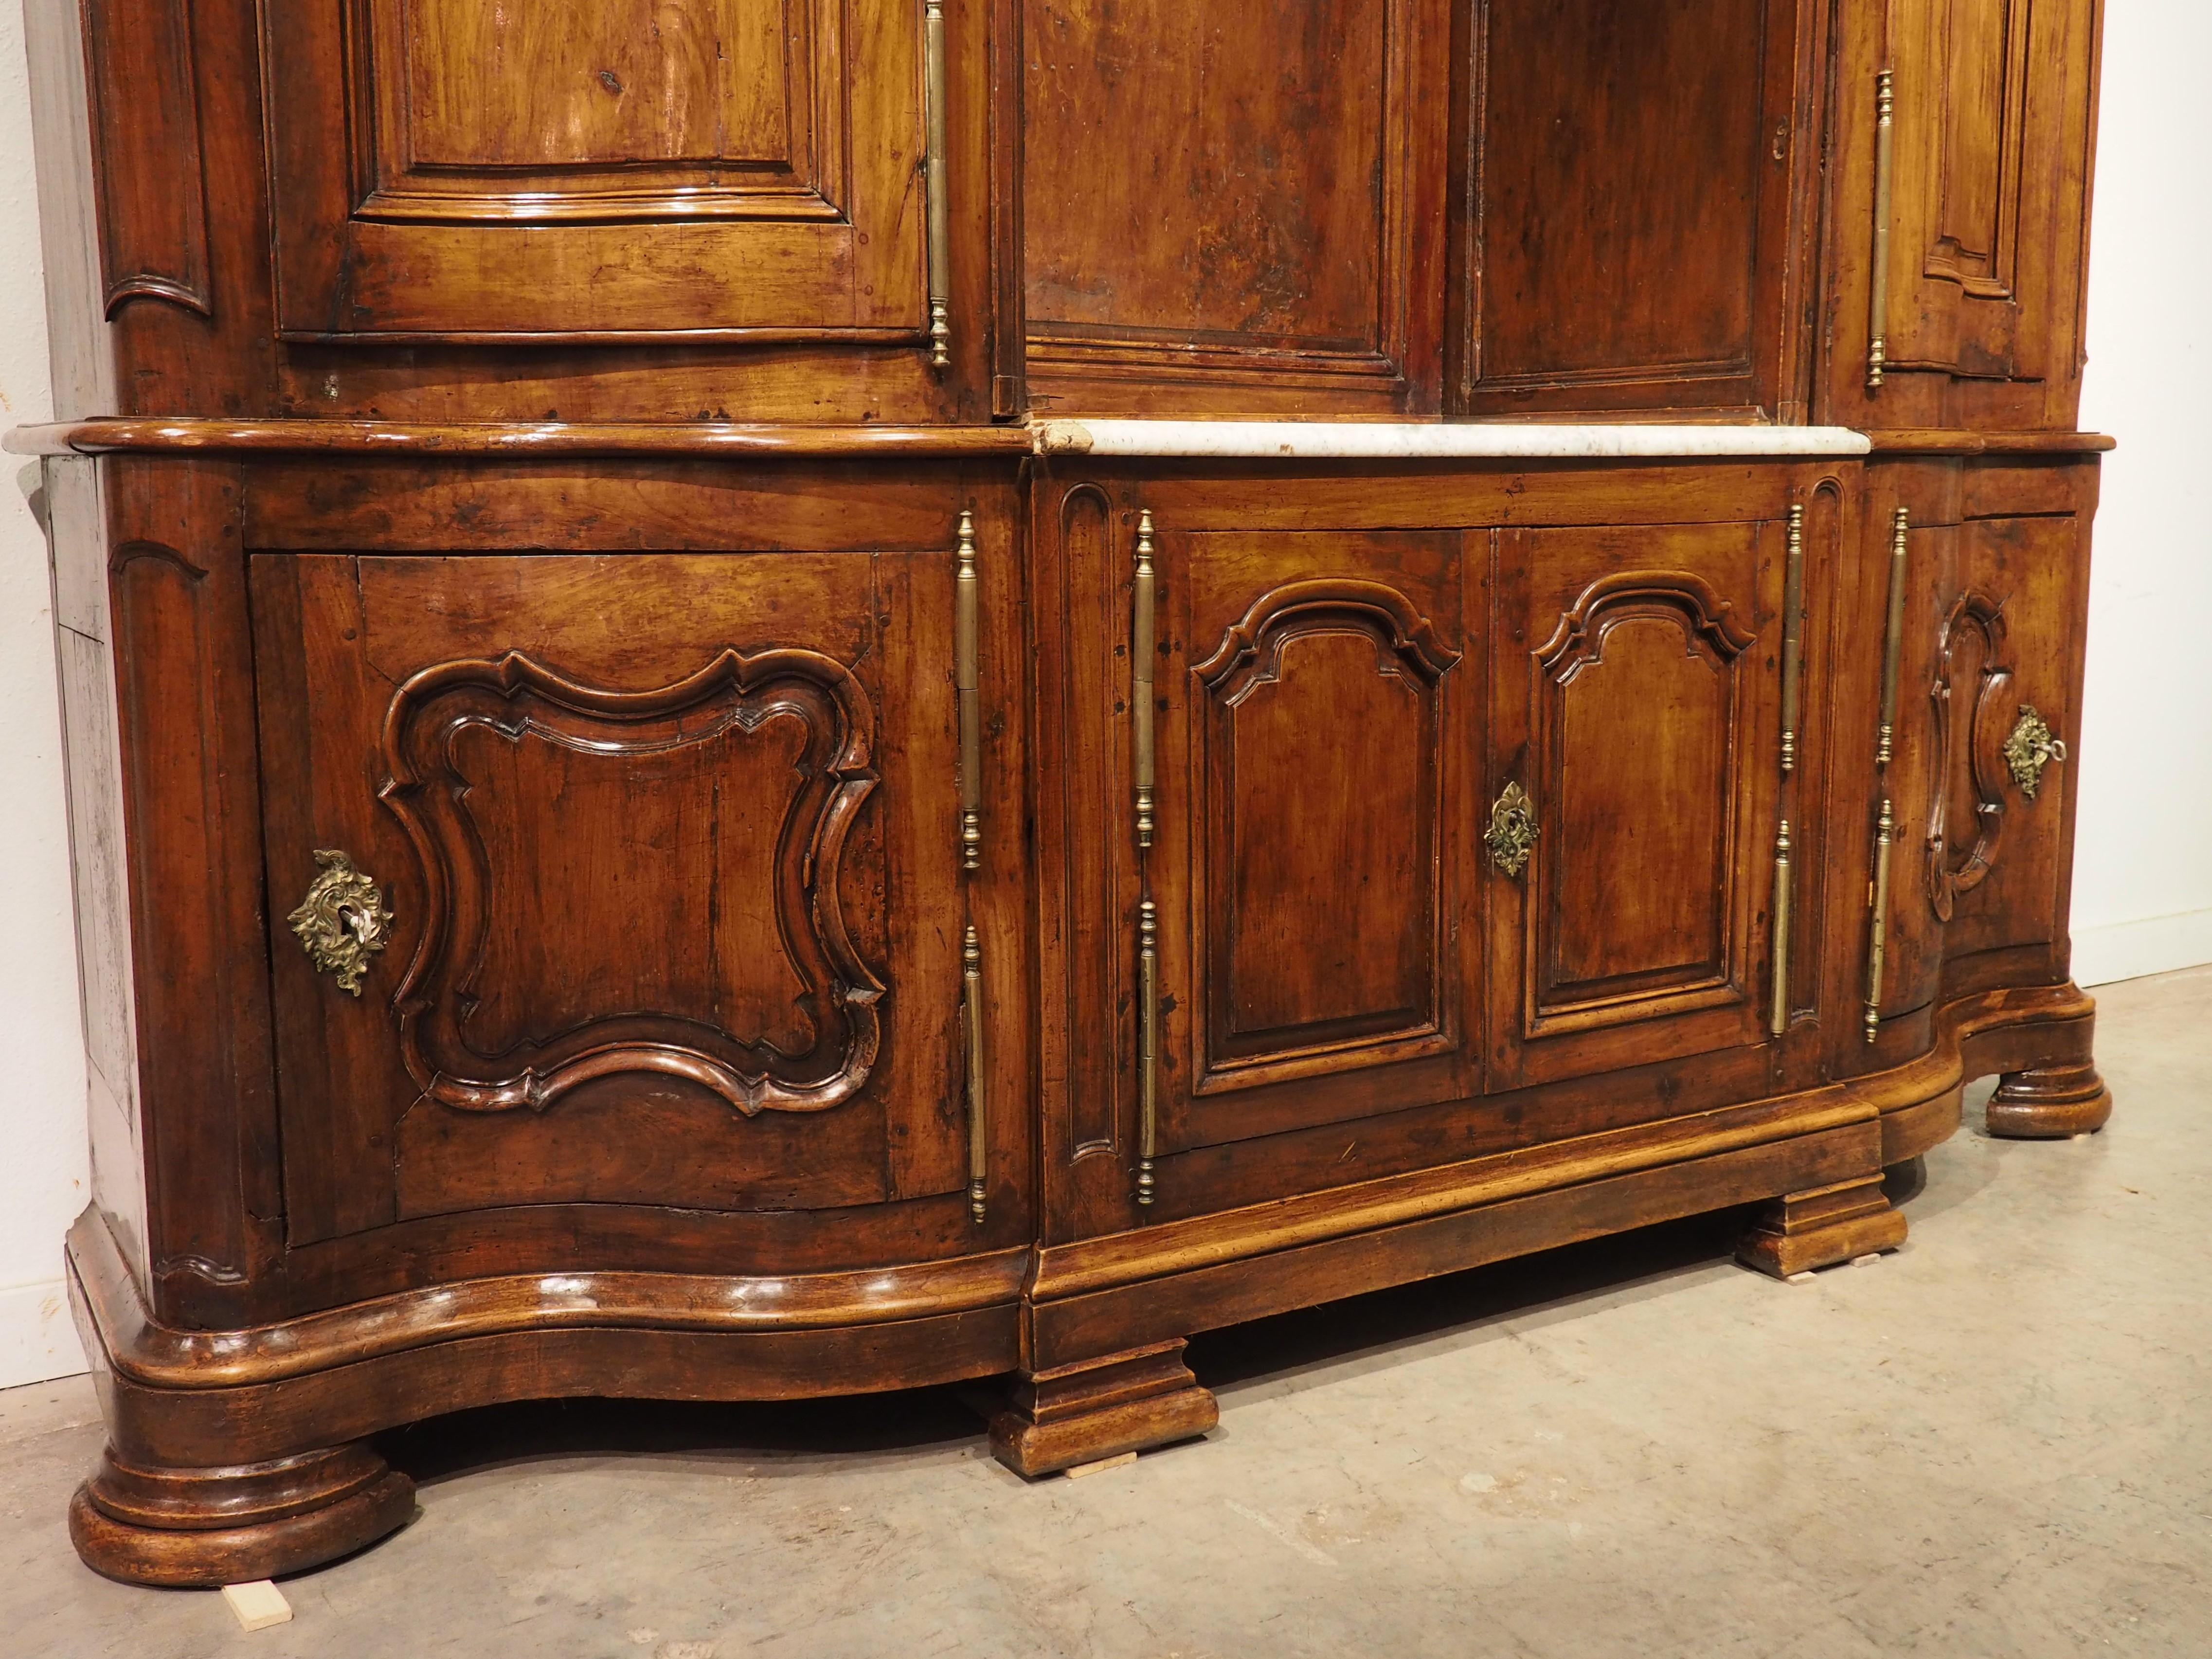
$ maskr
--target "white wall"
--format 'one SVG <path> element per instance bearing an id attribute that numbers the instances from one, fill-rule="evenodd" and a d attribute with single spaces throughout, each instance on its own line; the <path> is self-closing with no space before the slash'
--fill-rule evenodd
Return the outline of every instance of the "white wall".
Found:
<path id="1" fill-rule="evenodd" d="M 2082 772 L 2074 908 L 2076 977 L 2086 984 L 2212 961 L 2212 405 L 2202 391 L 2212 372 L 2212 216 L 2201 205 L 2212 165 L 2212 106 L 2195 79 L 2212 54 L 2212 9 L 2197 0 L 2109 0 L 2083 425 L 2118 434 L 2123 447 L 2108 460 L 2098 528 L 2086 706 L 2075 749 Z M 0 468 L 0 1387 L 82 1369 L 60 1284 L 60 1239 L 85 1195 L 84 1095 L 48 582 L 43 541 L 26 503 L 36 469 L 15 461 Z M 0 0 L 0 427 L 47 416 L 48 381 L 21 13 Z"/>
<path id="2" fill-rule="evenodd" d="M 2204 386 L 2212 371 L 2212 103 L 2202 86 L 2202 65 L 2212 58 L 2212 8 L 2197 0 L 2108 0 L 2082 425 L 2114 434 L 2121 447 L 2106 459 L 2095 532 L 2085 700 L 2077 747 L 2081 773 L 2072 921 L 2075 977 L 2087 985 L 2212 961 L 2212 412 Z"/>
<path id="3" fill-rule="evenodd" d="M 62 1288 L 62 1235 L 85 1201 L 87 1173 L 84 1108 L 86 1086 L 76 981 L 49 574 L 46 545 L 27 501 L 39 483 L 37 465 L 18 457 L 0 458 L 0 1385 L 39 1380 L 84 1368 Z M 51 415 L 44 303 L 21 9 L 0 0 L 0 428 Z"/>

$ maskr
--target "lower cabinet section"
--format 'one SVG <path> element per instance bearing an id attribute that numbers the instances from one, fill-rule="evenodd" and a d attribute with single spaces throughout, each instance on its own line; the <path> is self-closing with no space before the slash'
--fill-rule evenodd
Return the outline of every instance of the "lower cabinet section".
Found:
<path id="1" fill-rule="evenodd" d="M 1831 633 L 1848 622 L 1837 587 L 1862 485 L 1858 462 L 1416 472 L 1090 470 L 1041 479 L 1031 498 L 1048 684 L 1038 736 L 1046 844 L 1068 873 L 1042 890 L 1048 984 L 1065 974 L 1066 1096 L 1048 1095 L 1048 1208 L 1080 1236 L 1758 1097 L 1812 1073 L 1845 1010 L 1830 1008 L 1792 969 L 1777 897 L 1808 913 L 1797 936 L 1819 942 L 1826 872 L 1790 860 L 1793 844 L 1819 845 L 1838 696 Z"/>
<path id="2" fill-rule="evenodd" d="M 1789 1276 L 1898 1243 L 1881 1174 L 1953 1131 L 1966 1077 L 2002 1073 L 1992 1130 L 2045 1137 L 2096 1128 L 2111 1106 L 2091 1057 L 2092 1005 L 2066 981 L 2065 900 L 2092 460 L 1898 456 L 1607 463 L 998 460 L 107 462 L 55 462 L 59 592 L 78 648 L 67 702 L 85 881 L 119 867 L 129 904 L 86 895 L 88 939 L 129 931 L 87 981 L 111 1109 L 70 1263 L 80 1326 L 103 1375 L 112 1445 L 71 1513 L 85 1559 L 118 1578 L 203 1583 L 298 1570 L 403 1522 L 409 1490 L 366 1442 L 394 1422 L 517 1396 L 783 1398 L 1012 1376 L 993 1446 L 1033 1475 L 1206 1431 L 1218 1407 L 1182 1355 L 1192 1332 L 1720 1206 L 1746 1206 L 1745 1261 Z"/>

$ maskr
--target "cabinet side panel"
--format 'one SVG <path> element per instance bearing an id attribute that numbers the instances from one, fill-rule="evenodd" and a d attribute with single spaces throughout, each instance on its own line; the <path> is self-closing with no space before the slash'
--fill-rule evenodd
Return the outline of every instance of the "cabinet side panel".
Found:
<path id="1" fill-rule="evenodd" d="M 23 9 L 46 289 L 54 416 L 64 419 L 112 412 L 117 409 L 110 330 L 104 315 L 83 44 L 80 17 L 75 0 L 28 0 Z"/>
<path id="2" fill-rule="evenodd" d="M 106 1217 L 141 1285 L 147 1279 L 147 1227 L 133 982 L 127 919 L 120 750 L 117 740 L 115 677 L 102 553 L 106 544 L 96 464 L 90 460 L 48 459 L 45 477 L 55 574 L 57 631 L 88 1093 L 94 1203 Z"/>

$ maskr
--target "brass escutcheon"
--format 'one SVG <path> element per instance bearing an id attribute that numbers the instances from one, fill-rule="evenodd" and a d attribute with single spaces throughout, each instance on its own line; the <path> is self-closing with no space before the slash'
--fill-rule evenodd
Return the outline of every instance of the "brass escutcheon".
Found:
<path id="1" fill-rule="evenodd" d="M 318 972 L 332 972 L 340 988 L 357 997 L 371 957 L 385 949 L 392 917 L 374 880 L 356 868 L 346 853 L 337 849 L 315 849 L 313 856 L 323 868 L 288 920 Z"/>
<path id="2" fill-rule="evenodd" d="M 2063 762 L 2067 757 L 2066 745 L 2053 732 L 2033 705 L 2022 703 L 2015 726 L 2005 741 L 2002 751 L 2012 778 L 2024 797 L 2033 800 L 2038 793 L 2044 768 L 2053 760 Z"/>
<path id="3" fill-rule="evenodd" d="M 1494 864 L 1505 876 L 1518 878 L 1524 871 L 1538 834 L 1532 801 L 1516 781 L 1509 781 L 1492 806 L 1488 827 L 1482 839 Z"/>

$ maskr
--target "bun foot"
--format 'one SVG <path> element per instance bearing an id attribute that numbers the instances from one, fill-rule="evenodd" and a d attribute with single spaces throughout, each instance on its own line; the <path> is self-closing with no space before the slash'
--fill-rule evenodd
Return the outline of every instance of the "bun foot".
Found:
<path id="1" fill-rule="evenodd" d="M 1009 1407 L 994 1417 L 989 1428 L 993 1451 L 999 1460 L 1024 1476 L 1033 1477 L 1205 1434 L 1219 1420 L 1217 1402 L 1182 1362 L 1185 1340 L 1178 1339 L 1097 1359 L 1028 1374 L 1017 1380 Z"/>
<path id="2" fill-rule="evenodd" d="M 2062 1139 L 2100 1129 L 2112 1113 L 2112 1093 L 2092 1064 L 2026 1070 L 2003 1075 L 1986 1109 L 1986 1127 L 1992 1136 L 2014 1139 Z"/>
<path id="3" fill-rule="evenodd" d="M 414 1484 L 362 1443 L 260 1463 L 213 1468 L 157 1468 L 132 1466 L 106 1451 L 99 1468 L 76 1492 L 70 1509 L 70 1538 L 84 1563 L 107 1577 L 128 1583 L 173 1587 L 210 1587 L 269 1578 L 304 1570 L 352 1552 L 401 1527 L 414 1513 Z"/>
<path id="4" fill-rule="evenodd" d="M 1783 1279 L 1871 1254 L 1896 1249 L 1906 1237 L 1906 1218 L 1889 1205 L 1884 1192 L 1882 1177 L 1879 1173 L 1774 1200 L 1746 1235 L 1737 1252 L 1739 1261 Z"/>

